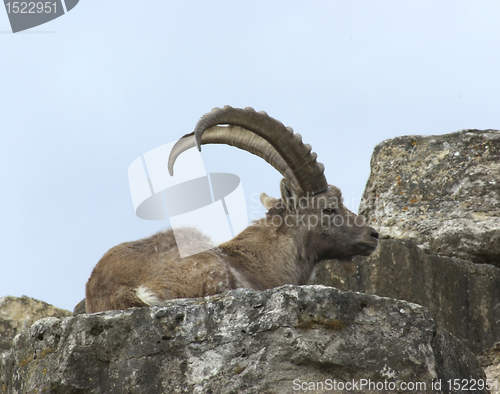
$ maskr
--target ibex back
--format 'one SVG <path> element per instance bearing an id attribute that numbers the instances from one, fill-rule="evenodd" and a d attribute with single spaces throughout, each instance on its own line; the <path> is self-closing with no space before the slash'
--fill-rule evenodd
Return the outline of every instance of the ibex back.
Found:
<path id="1" fill-rule="evenodd" d="M 286 284 L 306 284 L 317 262 L 326 259 L 338 259 L 349 263 L 355 255 L 369 256 L 378 246 L 377 232 L 344 206 L 340 190 L 326 182 L 323 165 L 317 162 L 310 146 L 302 143 L 301 136 L 263 112 L 255 112 L 252 108 L 238 109 L 227 106 L 222 109 L 216 108 L 202 117 L 197 124 L 194 132 L 181 138 L 173 148 L 169 161 L 169 170 L 172 175 L 175 160 L 184 151 L 196 145 L 219 143 L 232 145 L 262 157 L 285 177 L 280 183 L 281 199 L 275 199 L 262 194 L 261 201 L 268 210 L 266 217 L 255 222 L 231 240 L 216 247 L 184 258 L 180 257 L 172 230 L 158 233 L 148 238 L 121 244 L 108 251 L 96 265 L 86 286 L 86 313 L 161 304 L 170 299 L 198 297 L 220 293 L 240 287 L 262 290 Z M 180 234 L 176 231 L 176 237 L 183 236 L 201 243 L 208 242 L 205 236 L 194 229 L 187 228 Z"/>

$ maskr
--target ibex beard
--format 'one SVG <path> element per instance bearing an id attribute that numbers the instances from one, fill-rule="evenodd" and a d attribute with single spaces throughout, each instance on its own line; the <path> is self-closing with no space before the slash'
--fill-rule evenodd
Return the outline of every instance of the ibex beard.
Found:
<path id="1" fill-rule="evenodd" d="M 256 221 L 231 240 L 206 251 L 210 240 L 194 228 L 176 229 L 176 235 L 191 241 L 194 248 L 205 251 L 181 258 L 171 229 L 138 241 L 123 243 L 109 250 L 96 265 L 86 286 L 86 313 L 164 304 L 169 299 L 199 297 L 221 293 L 236 288 L 268 289 L 286 284 L 306 284 L 316 264 L 323 259 L 340 259 L 347 271 L 355 269 L 351 259 L 356 255 L 367 256 L 374 252 L 378 245 L 378 233 L 343 205 L 341 191 L 326 181 L 323 164 L 316 162 L 316 154 L 311 152 L 311 147 L 303 143 L 300 135 L 263 112 L 255 112 L 252 108 L 238 109 L 227 106 L 222 109 L 216 108 L 202 117 L 197 124 L 194 132 L 181 138 L 173 149 L 169 161 L 169 170 L 171 174 L 175 160 L 182 152 L 196 145 L 216 143 L 232 145 L 262 157 L 285 177 L 280 183 L 281 198 L 277 199 L 261 194 L 261 201 L 268 211 L 265 218 Z"/>

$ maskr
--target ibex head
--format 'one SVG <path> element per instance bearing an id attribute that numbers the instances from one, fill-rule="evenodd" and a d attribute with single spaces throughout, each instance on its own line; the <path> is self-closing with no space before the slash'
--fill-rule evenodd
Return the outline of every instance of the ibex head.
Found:
<path id="1" fill-rule="evenodd" d="M 316 160 L 317 154 L 311 151 L 311 146 L 303 143 L 301 135 L 269 116 L 264 112 L 256 112 L 251 108 L 239 109 L 226 106 L 222 109 L 216 108 L 206 114 L 198 121 L 194 132 L 181 138 L 174 147 L 169 159 L 169 172 L 173 175 L 173 166 L 176 159 L 182 152 L 196 145 L 200 151 L 203 144 L 228 144 L 250 152 L 263 158 L 285 177 L 280 183 L 281 199 L 273 199 L 265 194 L 261 195 L 261 201 L 268 210 L 266 218 L 259 222 L 260 225 L 273 226 L 277 232 L 295 232 L 299 238 L 306 242 L 308 251 L 317 260 L 337 258 L 349 262 L 354 255 L 371 255 L 378 245 L 378 234 L 374 229 L 366 225 L 363 219 L 350 211 L 344 206 L 340 189 L 327 183 L 324 173 L 324 166 Z"/>

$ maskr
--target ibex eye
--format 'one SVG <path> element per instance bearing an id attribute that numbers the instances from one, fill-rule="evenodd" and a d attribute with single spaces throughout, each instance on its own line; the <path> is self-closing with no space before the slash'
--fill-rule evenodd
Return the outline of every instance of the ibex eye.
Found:
<path id="1" fill-rule="evenodd" d="M 327 208 L 323 210 L 323 213 L 328 214 L 328 215 L 333 214 L 335 213 L 335 209 L 331 208 Z"/>

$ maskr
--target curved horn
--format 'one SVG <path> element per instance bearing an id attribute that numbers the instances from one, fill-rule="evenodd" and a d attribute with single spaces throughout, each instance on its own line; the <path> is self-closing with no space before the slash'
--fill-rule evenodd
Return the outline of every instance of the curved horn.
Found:
<path id="1" fill-rule="evenodd" d="M 205 131 L 214 125 L 226 124 L 240 126 L 266 140 L 286 164 L 295 178 L 302 193 L 317 194 L 327 189 L 328 185 L 324 173 L 324 166 L 316 161 L 317 154 L 311 152 L 311 147 L 303 143 L 300 134 L 294 134 L 292 129 L 286 127 L 280 122 L 270 117 L 264 112 L 257 112 L 251 108 L 239 109 L 226 106 L 222 109 L 215 108 L 200 119 L 195 128 L 194 134 L 197 146 L 201 151 L 202 136 Z"/>
<path id="2" fill-rule="evenodd" d="M 262 158 L 280 172 L 286 178 L 291 182 L 293 187 L 298 188 L 298 182 L 293 173 L 286 163 L 272 146 L 267 141 L 250 131 L 239 126 L 230 125 L 226 127 L 216 126 L 211 127 L 204 132 L 201 138 L 201 144 L 227 144 L 249 152 Z M 185 135 L 178 140 L 172 149 L 168 161 L 168 172 L 173 176 L 173 167 L 176 160 L 180 154 L 196 145 L 194 132 Z"/>

